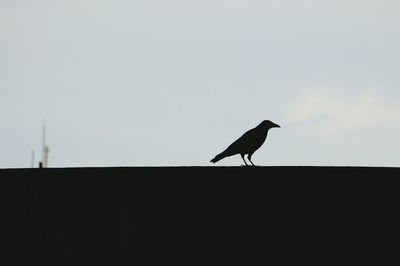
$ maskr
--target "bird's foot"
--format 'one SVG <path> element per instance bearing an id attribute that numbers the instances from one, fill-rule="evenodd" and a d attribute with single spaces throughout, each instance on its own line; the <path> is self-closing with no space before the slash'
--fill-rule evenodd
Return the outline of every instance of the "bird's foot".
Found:
<path id="1" fill-rule="evenodd" d="M 243 165 L 242 163 L 241 167 L 249 167 L 251 165 Z"/>

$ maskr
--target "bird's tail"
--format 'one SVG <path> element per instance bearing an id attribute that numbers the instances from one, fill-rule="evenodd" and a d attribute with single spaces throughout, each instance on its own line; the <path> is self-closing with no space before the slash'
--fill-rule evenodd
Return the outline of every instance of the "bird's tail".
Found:
<path id="1" fill-rule="evenodd" d="M 214 157 L 210 162 L 215 163 L 222 159 L 226 157 L 225 152 L 223 152 L 219 154 Z"/>

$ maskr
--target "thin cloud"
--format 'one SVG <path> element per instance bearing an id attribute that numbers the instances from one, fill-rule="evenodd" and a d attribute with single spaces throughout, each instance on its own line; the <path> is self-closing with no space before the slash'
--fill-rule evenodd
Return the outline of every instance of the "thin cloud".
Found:
<path id="1" fill-rule="evenodd" d="M 381 126 L 400 121 L 400 103 L 396 103 L 375 93 L 366 93 L 362 95 L 348 95 L 342 92 L 336 94 L 334 90 L 323 90 L 316 93 L 309 93 L 296 99 L 291 103 L 286 115 L 287 120 L 291 123 L 297 124 L 309 134 L 322 135 L 341 135 L 379 126 Z"/>

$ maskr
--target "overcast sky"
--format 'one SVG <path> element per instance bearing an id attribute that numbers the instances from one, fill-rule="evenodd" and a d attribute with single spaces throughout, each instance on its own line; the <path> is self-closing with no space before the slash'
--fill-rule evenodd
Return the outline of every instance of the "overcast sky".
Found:
<path id="1" fill-rule="evenodd" d="M 331 165 L 400 166 L 400 1 L 396 0 L 188 0 L 117 0 L 109 1 L 91 0 L 0 0 L 0 115 L 2 123 L 0 145 L 0 167 L 30 167 L 32 150 L 36 149 L 36 162 L 40 157 L 42 125 L 46 120 L 47 142 L 50 147 L 50 167 L 97 166 L 210 165 L 209 160 L 249 129 L 268 118 L 283 128 L 270 130 L 266 143 L 253 155 L 253 162 L 262 165 Z M 239 155 L 219 161 L 217 165 L 242 165 Z"/>

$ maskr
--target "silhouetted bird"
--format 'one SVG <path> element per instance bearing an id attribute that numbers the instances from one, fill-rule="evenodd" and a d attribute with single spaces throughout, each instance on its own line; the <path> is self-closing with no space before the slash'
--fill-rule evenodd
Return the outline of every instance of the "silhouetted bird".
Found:
<path id="1" fill-rule="evenodd" d="M 251 160 L 252 155 L 256 150 L 260 148 L 266 139 L 269 129 L 276 127 L 280 129 L 280 126 L 268 120 L 264 120 L 256 127 L 250 130 L 245 133 L 238 139 L 229 146 L 229 147 L 219 154 L 214 157 L 210 162 L 215 163 L 222 159 L 233 155 L 240 154 L 246 166 L 248 165 L 245 159 L 244 160 L 244 155 L 247 154 L 247 157 L 251 164 L 254 166 L 253 162 Z"/>

